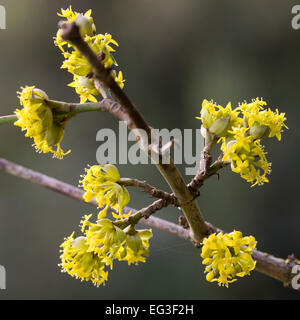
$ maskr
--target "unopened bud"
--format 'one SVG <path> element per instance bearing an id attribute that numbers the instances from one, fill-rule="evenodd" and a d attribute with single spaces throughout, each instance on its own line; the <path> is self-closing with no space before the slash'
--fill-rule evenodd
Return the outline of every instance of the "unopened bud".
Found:
<path id="1" fill-rule="evenodd" d="M 255 139 L 260 139 L 264 138 L 268 136 L 270 132 L 270 128 L 268 126 L 262 125 L 251 126 L 249 132 L 251 136 Z"/>
<path id="2" fill-rule="evenodd" d="M 116 234 L 118 242 L 121 243 L 125 240 L 126 236 L 125 232 L 121 229 L 115 226 Z"/>
<path id="3" fill-rule="evenodd" d="M 64 131 L 63 127 L 59 126 L 55 124 L 54 123 L 48 131 L 47 129 L 46 136 L 47 143 L 49 146 L 53 146 L 57 144 L 63 139 Z"/>
<path id="4" fill-rule="evenodd" d="M 49 98 L 47 94 L 42 90 L 37 88 L 34 88 L 32 91 L 32 99 L 39 99 L 48 100 Z"/>
<path id="5" fill-rule="evenodd" d="M 142 240 L 137 233 L 134 235 L 127 235 L 126 240 L 126 242 L 128 246 L 133 252 L 137 254 L 138 253 L 142 246 Z"/>
<path id="6" fill-rule="evenodd" d="M 227 130 L 230 119 L 230 117 L 226 117 L 228 118 L 220 118 L 214 121 L 210 127 L 209 126 L 209 131 L 213 134 L 217 135 L 218 136 L 223 136 L 226 134 L 226 130 Z"/>
<path id="7" fill-rule="evenodd" d="M 214 277 L 214 273 L 213 272 L 209 272 L 206 276 L 206 280 L 210 282 L 212 281 Z"/>
<path id="8" fill-rule="evenodd" d="M 101 171 L 104 174 L 103 177 L 105 181 L 116 181 L 120 180 L 120 176 L 117 167 L 111 164 L 103 164 L 105 165 L 100 165 Z"/>
<path id="9" fill-rule="evenodd" d="M 39 112 L 39 115 L 42 120 L 42 125 L 44 129 L 46 129 L 50 127 L 52 125 L 53 121 L 53 116 L 52 112 L 50 108 L 46 106 L 47 107 L 43 108 L 42 112 Z"/>

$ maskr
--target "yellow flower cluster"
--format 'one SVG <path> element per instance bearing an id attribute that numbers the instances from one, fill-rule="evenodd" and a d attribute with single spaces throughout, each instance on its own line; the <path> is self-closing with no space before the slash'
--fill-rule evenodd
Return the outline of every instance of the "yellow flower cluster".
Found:
<path id="1" fill-rule="evenodd" d="M 60 142 L 62 141 L 64 134 L 65 121 L 60 121 L 54 118 L 51 108 L 47 104 L 48 97 L 45 92 L 32 86 L 27 86 L 20 92 L 18 92 L 21 106 L 22 104 L 23 108 L 22 110 L 16 109 L 15 113 L 18 119 L 13 125 L 22 127 L 22 131 L 26 130 L 25 136 L 34 139 L 34 146 L 38 152 L 48 153 L 49 152 L 53 153 L 53 157 L 61 159 L 71 151 L 65 152 L 61 149 Z M 56 146 L 56 150 L 52 149 Z"/>
<path id="2" fill-rule="evenodd" d="M 80 97 L 82 104 L 88 100 L 93 102 L 97 102 L 96 98 L 100 93 L 95 86 L 95 84 L 91 67 L 87 60 L 82 56 L 80 52 L 69 43 L 63 40 L 61 36 L 60 29 L 57 33 L 55 40 L 55 44 L 60 48 L 65 59 L 62 68 L 66 68 L 73 76 L 73 82 L 68 85 L 74 87 L 77 93 Z M 113 65 L 117 66 L 117 63 L 112 54 L 115 50 L 111 45 L 118 46 L 118 43 L 114 40 L 110 34 L 96 34 L 96 27 L 93 19 L 91 16 L 92 11 L 90 10 L 83 14 L 73 11 L 71 6 L 67 9 L 62 9 L 60 14 L 57 14 L 66 19 L 67 23 L 75 22 L 79 28 L 81 35 L 95 53 L 100 56 L 105 67 L 108 68 L 112 67 Z M 123 89 L 124 85 L 123 75 L 120 70 L 118 74 L 114 71 L 111 71 L 111 74 L 119 86 Z M 71 52 L 65 50 L 66 46 L 68 48 L 72 48 Z"/>
<path id="3" fill-rule="evenodd" d="M 73 237 L 74 233 L 63 242 L 61 246 L 61 263 L 62 271 L 82 280 L 91 281 L 97 286 L 106 283 L 108 272 L 104 269 L 109 266 L 112 270 L 114 260 L 126 261 L 129 265 L 133 263 L 145 262 L 148 255 L 149 257 L 149 240 L 152 236 L 152 230 L 136 230 L 135 227 L 136 222 L 130 222 L 128 218 L 132 213 L 123 214 L 123 208 L 126 206 L 130 199 L 128 191 L 118 183 L 120 176 L 117 169 L 114 165 L 107 164 L 103 165 L 95 165 L 86 170 L 86 174 L 82 176 L 81 185 L 86 192 L 83 197 L 85 201 L 90 202 L 94 197 L 100 208 L 96 223 L 89 222 L 92 214 L 84 216 L 81 222 L 81 230 L 83 234 L 75 239 Z M 108 206 L 119 212 L 112 211 L 112 216 L 116 219 L 114 222 L 106 218 Z"/>
<path id="4" fill-rule="evenodd" d="M 108 272 L 103 269 L 106 267 L 113 269 L 113 260 L 127 261 L 128 265 L 134 263 L 145 262 L 148 255 L 149 257 L 149 240 L 152 236 L 152 230 L 136 230 L 134 226 L 130 225 L 123 229 L 119 228 L 115 223 L 108 219 L 100 219 L 95 223 L 88 221 L 92 215 L 88 215 L 81 221 L 82 225 L 82 231 L 85 234 L 73 240 L 73 233 L 62 245 L 61 263 L 62 271 L 67 273 L 74 277 L 87 281 L 91 280 L 96 286 L 104 284 L 107 279 Z"/>
<path id="5" fill-rule="evenodd" d="M 108 272 L 104 271 L 105 263 L 93 252 L 88 252 L 87 249 L 86 238 L 84 237 L 73 238 L 74 233 L 66 239 L 61 245 L 61 264 L 62 272 L 65 272 L 74 277 L 83 281 L 91 281 L 97 286 L 104 284 L 108 276 Z"/>
<path id="6" fill-rule="evenodd" d="M 271 164 L 267 160 L 261 144 L 260 140 L 256 140 L 250 135 L 245 134 L 249 130 L 246 128 L 234 128 L 231 132 L 233 135 L 233 139 L 228 141 L 227 139 L 223 139 L 221 149 L 224 153 L 222 161 L 231 161 L 231 167 L 233 172 L 239 173 L 241 177 L 247 181 L 252 183 L 252 186 L 258 185 L 262 185 L 270 180 L 265 176 L 271 172 Z"/>
<path id="7" fill-rule="evenodd" d="M 81 31 L 80 29 L 81 34 L 83 37 L 86 35 L 92 36 L 96 31 L 96 26 L 95 26 L 93 18 L 91 17 L 92 11 L 93 10 L 88 10 L 84 15 L 73 11 L 71 5 L 69 8 L 65 9 L 61 9 L 61 13 L 58 13 L 58 17 L 59 16 L 66 19 L 69 23 L 76 22 L 77 18 L 82 24 L 83 22 L 84 26 Z M 61 34 L 59 29 L 58 31 L 55 39 L 55 43 L 64 53 L 64 47 L 66 44 L 69 48 L 70 47 L 72 46 L 67 42 L 62 39 Z"/>
<path id="8" fill-rule="evenodd" d="M 201 256 L 204 259 L 202 264 L 206 265 L 205 269 L 205 273 L 207 273 L 206 278 L 209 282 L 217 281 L 219 285 L 224 285 L 228 288 L 228 284 L 237 280 L 236 277 L 242 277 L 249 274 L 255 267 L 256 263 L 252 258 L 252 252 L 256 246 L 256 242 L 254 236 L 243 237 L 242 233 L 238 231 L 234 231 L 229 234 L 215 233 L 204 239 Z"/>
<path id="9" fill-rule="evenodd" d="M 284 122 L 286 119 L 284 113 L 279 113 L 277 108 L 275 113 L 270 109 L 265 109 L 266 102 L 257 98 L 250 103 L 245 102 L 241 104 L 233 110 L 230 103 L 224 108 L 210 101 L 204 100 L 202 106 L 201 113 L 201 117 L 198 117 L 202 122 L 207 134 L 211 137 L 219 139 L 222 142 L 221 149 L 223 153 L 222 161 L 230 161 L 232 170 L 241 175 L 241 177 L 254 185 L 261 185 L 269 180 L 266 175 L 271 172 L 271 164 L 267 161 L 261 139 L 268 137 L 271 138 L 275 136 L 281 141 L 281 134 L 283 127 L 287 128 Z"/>
<path id="10" fill-rule="evenodd" d="M 122 213 L 123 209 L 128 203 L 130 200 L 130 196 L 126 188 L 118 183 L 120 176 L 117 168 L 113 165 L 109 164 L 104 165 L 97 165 L 91 166 L 89 169 L 85 169 L 86 174 L 81 176 L 83 178 L 80 182 L 82 188 L 86 191 L 83 197 L 86 202 L 91 202 L 94 197 L 96 201 L 101 209 L 98 218 L 102 218 L 106 216 L 106 212 L 109 206 L 118 212 L 118 214 L 112 213 L 115 219 L 123 219 L 128 217 Z"/>
<path id="11" fill-rule="evenodd" d="M 209 130 L 210 133 L 215 135 L 219 137 L 226 136 L 229 129 L 233 127 L 240 126 L 242 119 L 238 117 L 240 112 L 236 110 L 232 110 L 230 101 L 225 108 L 217 104 L 212 101 L 209 101 L 205 99 L 202 104 L 201 117 L 196 117 L 202 121 L 204 127 Z"/>
<path id="12" fill-rule="evenodd" d="M 254 99 L 250 104 L 245 103 L 241 104 L 238 109 L 240 109 L 243 115 L 243 119 L 246 127 L 250 128 L 250 134 L 256 139 L 260 139 L 264 137 L 272 137 L 276 136 L 279 141 L 281 140 L 281 136 L 282 128 L 284 127 L 288 129 L 284 122 L 286 119 L 284 113 L 279 113 L 277 108 L 275 113 L 270 109 L 264 109 L 264 106 L 267 105 L 266 102 L 258 99 Z"/>

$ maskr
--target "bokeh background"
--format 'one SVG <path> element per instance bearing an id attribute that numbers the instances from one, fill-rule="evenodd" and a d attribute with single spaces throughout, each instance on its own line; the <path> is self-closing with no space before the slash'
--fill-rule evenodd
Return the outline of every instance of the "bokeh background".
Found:
<path id="1" fill-rule="evenodd" d="M 163 1 L 129 0 L 98 1 L 32 0 L 1 0 L 7 11 L 7 30 L 0 30 L 0 79 L 1 115 L 11 114 L 18 103 L 16 92 L 20 86 L 33 85 L 45 90 L 52 99 L 77 102 L 78 98 L 72 88 L 67 87 L 72 77 L 64 70 L 59 70 L 63 58 L 51 39 L 56 34 L 58 18 L 55 12 L 70 5 L 76 10 L 82 12 L 92 7 L 98 33 L 110 32 L 120 45 L 116 57 L 126 79 L 125 89 L 134 100 L 151 125 L 156 128 L 200 128 L 200 122 L 194 118 L 199 114 L 203 98 L 212 99 L 223 105 L 230 101 L 234 104 L 257 97 L 263 97 L 273 109 L 277 107 L 287 115 L 289 130 L 284 133 L 282 141 L 268 141 L 266 146 L 273 170 L 269 184 L 253 188 L 228 168 L 223 171 L 219 181 L 214 177 L 205 184 L 198 202 L 206 219 L 228 231 L 236 229 L 256 237 L 259 249 L 285 258 L 292 252 L 300 258 L 299 170 L 300 72 L 300 32 L 291 28 L 291 9 L 298 1 L 268 0 L 264 1 L 168 0 Z M 155 230 L 147 263 L 129 267 L 124 263 L 116 263 L 105 287 L 95 288 L 89 283 L 82 283 L 59 271 L 59 244 L 74 231 L 79 232 L 79 221 L 84 214 L 96 211 L 87 204 L 82 204 L 63 196 L 0 172 L 0 263 L 7 269 L 7 290 L 0 290 L 0 299 L 299 299 L 299 293 L 283 287 L 281 283 L 255 272 L 233 284 L 228 289 L 206 282 L 199 250 L 171 235 Z M 62 161 L 52 159 L 50 155 L 40 155 L 34 152 L 30 142 L 18 128 L 8 125 L 0 126 L 0 156 L 67 182 L 76 185 L 85 165 L 96 163 L 96 151 L 99 144 L 96 140 L 96 132 L 102 128 L 118 129 L 118 122 L 107 114 L 84 114 L 73 119 L 67 126 L 63 147 L 72 149 L 72 153 Z M 168 189 L 153 165 L 120 165 L 121 176 L 145 179 L 153 185 Z M 142 193 L 132 194 L 131 206 L 138 209 L 152 201 Z M 180 211 L 168 207 L 157 215 L 176 222 Z M 185 166 L 179 166 L 183 173 Z"/>

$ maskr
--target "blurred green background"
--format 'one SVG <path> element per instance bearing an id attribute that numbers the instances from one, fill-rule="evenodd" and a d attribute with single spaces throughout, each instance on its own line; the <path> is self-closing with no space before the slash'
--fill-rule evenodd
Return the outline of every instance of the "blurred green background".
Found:
<path id="1" fill-rule="evenodd" d="M 7 10 L 7 30 L 0 30 L 0 76 L 1 115 L 11 114 L 18 103 L 16 92 L 23 85 L 34 85 L 46 91 L 52 99 L 77 102 L 78 98 L 73 89 L 66 86 L 72 78 L 65 70 L 59 70 L 63 58 L 51 39 L 56 34 L 58 18 L 55 12 L 70 5 L 76 10 L 82 12 L 92 8 L 98 33 L 110 32 L 120 45 L 116 57 L 126 79 L 125 89 L 134 100 L 151 125 L 156 128 L 200 128 L 200 122 L 194 118 L 199 114 L 203 98 L 212 99 L 223 105 L 230 101 L 234 104 L 257 97 L 264 97 L 270 107 L 286 113 L 289 130 L 283 134 L 282 142 L 268 141 L 266 146 L 273 171 L 268 185 L 253 188 L 228 168 L 223 171 L 219 181 L 214 177 L 204 185 L 198 202 L 206 219 L 228 231 L 236 229 L 256 237 L 259 249 L 285 258 L 292 252 L 300 258 L 300 242 L 298 237 L 300 228 L 299 202 L 299 118 L 300 30 L 296 31 L 291 28 L 291 8 L 297 1 L 268 0 L 264 1 L 169 0 L 161 1 L 132 0 L 92 1 L 0 0 Z M 228 289 L 206 282 L 199 250 L 174 236 L 155 230 L 147 263 L 129 267 L 124 263 L 116 263 L 105 287 L 95 288 L 89 283 L 82 283 L 59 271 L 59 244 L 74 231 L 79 232 L 78 226 L 82 215 L 96 211 L 87 204 L 82 204 L 63 196 L 0 172 L 0 263 L 7 269 L 7 290 L 0 290 L 0 299 L 299 299 L 299 293 L 283 287 L 281 283 L 255 272 L 233 284 Z M 40 155 L 34 152 L 31 143 L 18 128 L 7 125 L 0 127 L 0 156 L 67 182 L 76 185 L 85 165 L 96 163 L 96 132 L 102 128 L 118 129 L 118 122 L 107 114 L 85 114 L 75 118 L 68 124 L 63 144 L 64 149 L 72 148 L 72 153 L 62 161 L 52 159 L 50 155 Z M 145 179 L 153 185 L 167 189 L 165 183 L 152 165 L 120 165 L 121 176 Z M 143 194 L 132 193 L 131 207 L 140 208 L 152 200 Z M 177 221 L 179 213 L 175 208 L 167 208 L 157 215 L 172 221 Z M 179 166 L 183 173 L 185 166 Z"/>

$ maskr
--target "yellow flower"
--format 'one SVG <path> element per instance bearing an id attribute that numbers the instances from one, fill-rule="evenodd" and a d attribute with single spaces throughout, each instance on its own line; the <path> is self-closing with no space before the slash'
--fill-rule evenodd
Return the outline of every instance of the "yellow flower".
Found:
<path id="1" fill-rule="evenodd" d="M 81 222 L 82 226 L 82 231 L 85 232 L 88 247 L 88 251 L 93 251 L 97 252 L 100 256 L 107 256 L 113 258 L 116 253 L 120 248 L 126 237 L 125 232 L 121 229 L 113 224 L 111 220 L 107 219 L 99 219 L 96 224 L 90 222 L 89 220 L 90 216 L 85 216 Z"/>
<path id="2" fill-rule="evenodd" d="M 252 252 L 256 246 L 256 242 L 254 236 L 243 237 L 241 232 L 237 231 L 234 231 L 229 234 L 215 233 L 204 239 L 201 256 L 204 259 L 202 263 L 206 265 L 205 272 L 207 274 L 206 279 L 210 282 L 217 281 L 219 285 L 224 285 L 228 288 L 228 284 L 237 280 L 236 277 L 242 277 L 249 274 L 255 267 L 256 263 L 252 258 Z"/>
<path id="3" fill-rule="evenodd" d="M 134 226 L 130 225 L 126 228 L 117 226 L 117 222 L 113 222 L 108 219 L 98 218 L 95 224 L 89 221 L 92 215 L 85 215 L 81 221 L 81 230 L 85 235 L 73 239 L 74 232 L 70 237 L 66 238 L 62 245 L 61 263 L 62 271 L 67 273 L 74 277 L 87 281 L 91 281 L 98 286 L 107 280 L 107 273 L 104 269 L 107 265 L 112 269 L 114 260 L 127 261 L 129 265 L 133 263 L 138 264 L 138 262 L 146 262 L 145 256 L 149 256 L 149 240 L 152 236 L 152 230 L 136 230 Z"/>
<path id="4" fill-rule="evenodd" d="M 78 95 L 79 93 L 81 100 L 81 104 L 88 100 L 92 102 L 97 102 L 96 96 L 100 94 L 98 90 L 95 88 L 93 74 L 92 69 L 90 65 L 86 59 L 81 54 L 77 49 L 76 49 L 71 52 L 65 51 L 63 53 L 65 60 L 63 63 L 61 68 L 67 69 L 73 76 L 73 82 L 68 86 L 74 87 Z M 98 34 L 94 36 L 86 36 L 85 40 L 96 54 L 102 53 L 102 62 L 106 68 L 112 67 L 112 65 L 118 65 L 112 54 L 115 50 L 112 48 L 111 44 L 118 46 L 117 42 L 113 40 L 110 34 Z M 124 87 L 123 73 L 120 70 L 117 76 L 115 71 L 111 71 L 111 74 L 119 86 L 122 88 Z"/>
<path id="5" fill-rule="evenodd" d="M 21 127 L 22 131 L 26 130 L 25 136 L 34 139 L 34 145 L 37 151 L 45 153 L 52 152 L 53 156 L 60 159 L 71 151 L 63 152 L 60 146 L 60 142 L 62 141 L 64 134 L 65 120 L 64 122 L 56 121 L 51 109 L 47 104 L 48 97 L 45 92 L 32 86 L 28 87 L 22 88 L 22 92 L 19 92 L 20 103 L 24 108 L 20 110 L 16 109 L 15 113 L 18 119 L 13 125 Z M 52 149 L 56 146 L 56 150 Z"/>
<path id="6" fill-rule="evenodd" d="M 224 154 L 222 160 L 225 161 L 231 161 L 231 167 L 233 172 L 239 173 L 242 178 L 249 182 L 253 183 L 252 186 L 257 185 L 255 184 L 261 185 L 265 182 L 269 181 L 266 175 L 271 172 L 271 164 L 267 160 L 261 144 L 259 140 L 254 140 L 253 136 L 247 136 L 246 133 L 248 129 L 246 128 L 234 128 L 229 132 L 233 135 L 228 142 L 226 138 L 222 138 L 223 142 L 221 148 Z"/>
<path id="7" fill-rule="evenodd" d="M 127 261 L 128 265 L 134 264 L 138 265 L 139 261 L 144 263 L 149 255 L 149 240 L 152 236 L 152 229 L 140 230 L 135 230 L 135 228 L 131 225 L 124 229 L 124 231 L 126 234 L 126 241 L 124 247 L 118 250 L 116 258 L 120 261 Z"/>
<path id="8" fill-rule="evenodd" d="M 80 182 L 82 187 L 86 192 L 83 197 L 86 202 L 91 201 L 94 197 L 100 208 L 102 208 L 103 214 L 103 218 L 106 214 L 106 210 L 109 206 L 118 212 L 119 216 L 115 215 L 115 217 L 119 217 L 119 219 L 123 219 L 122 210 L 127 205 L 130 200 L 130 196 L 126 188 L 117 183 L 120 179 L 119 173 L 116 167 L 110 164 L 104 165 L 95 165 L 85 170 L 86 174 L 82 176 L 83 178 Z"/>
<path id="9" fill-rule="evenodd" d="M 100 94 L 98 90 L 95 88 L 94 84 L 94 80 L 86 77 L 78 76 L 74 76 L 74 81 L 68 85 L 75 88 L 76 92 L 80 97 L 81 98 L 80 103 L 84 103 L 88 100 L 92 102 L 97 102 L 97 99 L 93 96 L 96 96 Z"/>
<path id="10" fill-rule="evenodd" d="M 105 33 L 104 35 L 102 34 L 98 34 L 93 37 L 87 37 L 86 40 L 91 47 L 97 55 L 100 51 L 103 55 L 104 53 L 104 58 L 102 61 L 104 65 L 106 68 L 110 67 L 113 65 L 119 66 L 118 65 L 111 52 L 115 52 L 115 49 L 110 45 L 118 46 L 118 43 L 114 40 L 110 34 Z"/>
<path id="11" fill-rule="evenodd" d="M 101 258 L 99 257 L 97 253 L 87 251 L 88 246 L 86 243 L 86 238 L 84 237 L 73 238 L 74 233 L 69 237 L 65 239 L 65 241 L 61 245 L 62 249 L 61 251 L 62 253 L 60 257 L 61 261 L 62 272 L 66 272 L 73 277 L 81 279 L 83 281 L 92 281 L 97 287 L 107 281 L 108 273 L 107 271 L 104 271 L 105 264 Z"/>
<path id="12" fill-rule="evenodd" d="M 67 52 L 62 53 L 66 59 L 63 63 L 61 67 L 61 68 L 65 68 L 69 70 L 68 71 L 74 75 L 79 76 L 87 76 L 91 74 L 92 73 L 92 69 L 90 65 L 86 60 L 81 54 L 79 51 L 75 50 L 71 53 Z"/>
<path id="13" fill-rule="evenodd" d="M 100 94 L 98 90 L 94 87 L 93 71 L 89 63 L 71 43 L 63 40 L 61 35 L 61 31 L 58 30 L 55 40 L 55 44 L 60 48 L 65 59 L 61 67 L 67 69 L 73 76 L 73 82 L 68 85 L 76 89 L 76 93 L 80 95 L 81 103 L 88 101 L 97 102 L 96 96 Z M 91 16 L 91 9 L 84 14 L 73 11 L 71 6 L 65 10 L 61 8 L 61 13 L 57 14 L 61 17 L 65 18 L 67 23 L 76 23 L 84 40 L 101 60 L 106 68 L 110 68 L 114 65 L 118 65 L 112 53 L 116 50 L 112 46 L 118 46 L 118 43 L 114 40 L 110 34 L 96 34 L 96 29 L 93 18 Z M 121 71 L 117 74 L 113 69 L 110 73 L 122 90 L 123 89 L 125 80 Z M 66 50 L 65 46 L 73 49 L 70 51 Z"/>
<path id="14" fill-rule="evenodd" d="M 220 137 L 219 142 L 222 141 L 221 149 L 223 153 L 222 160 L 231 162 L 232 171 L 240 174 L 242 178 L 252 183 L 252 186 L 256 185 L 262 185 L 268 181 L 267 175 L 271 172 L 271 164 L 267 161 L 261 139 L 276 136 L 278 140 L 281 140 L 281 133 L 283 127 L 287 128 L 284 122 L 286 119 L 284 113 L 275 112 L 265 108 L 268 103 L 257 98 L 250 103 L 244 102 L 232 110 L 230 102 L 225 108 L 210 101 L 204 100 L 202 106 L 201 113 L 201 117 L 197 117 L 203 122 L 203 127 L 207 130 L 205 134 L 212 134 L 211 138 L 215 136 Z"/>
<path id="15" fill-rule="evenodd" d="M 89 221 L 91 215 L 88 216 L 84 216 L 84 218 L 81 222 L 82 226 L 82 231 L 85 232 L 87 246 L 87 250 L 95 252 L 104 259 L 103 257 L 106 257 L 106 264 L 112 266 L 113 259 L 116 259 L 120 261 L 127 261 L 129 265 L 133 263 L 138 264 L 138 262 L 145 262 L 146 258 L 149 254 L 149 240 L 152 236 L 152 229 L 136 230 L 134 226 L 130 225 L 123 230 L 115 225 L 110 219 L 100 219 L 94 224 Z"/>
<path id="16" fill-rule="evenodd" d="M 106 68 L 110 67 L 113 65 L 117 65 L 116 61 L 111 53 L 115 51 L 110 44 L 118 46 L 117 41 L 113 40 L 110 34 L 101 35 L 103 34 L 98 34 L 94 36 L 86 36 L 85 40 L 94 52 L 96 54 L 102 52 L 104 57 L 102 61 Z M 62 52 L 66 60 L 64 62 L 61 68 L 66 68 L 72 74 L 78 76 L 87 76 L 92 74 L 92 69 L 90 65 L 82 54 L 76 49 L 71 52 Z"/>
<path id="17" fill-rule="evenodd" d="M 259 112 L 259 111 L 264 109 L 264 105 L 265 107 L 267 104 L 266 102 L 261 99 L 261 100 L 257 98 L 256 99 L 252 99 L 252 102 L 250 103 L 248 103 L 245 101 L 239 105 L 238 109 L 239 109 L 244 112 L 248 111 L 249 112 Z"/>
<path id="18" fill-rule="evenodd" d="M 57 13 L 59 17 L 66 18 L 66 21 L 70 23 L 72 22 L 76 22 L 76 21 L 80 23 L 82 21 L 77 21 L 83 17 L 87 20 L 90 24 L 89 28 L 83 28 L 83 33 L 81 27 L 81 34 L 83 37 L 88 36 L 92 36 L 96 31 L 96 26 L 95 26 L 93 18 L 91 17 L 92 11 L 93 10 L 89 10 L 84 14 L 72 11 L 72 6 L 68 7 L 70 8 L 65 9 L 61 9 L 61 13 Z M 63 53 L 64 51 L 64 46 L 67 45 L 70 47 L 72 46 L 68 42 L 63 40 L 61 36 L 60 30 L 58 30 L 55 40 L 55 44 L 60 48 Z M 87 25 L 85 22 L 85 26 Z"/>
<path id="19" fill-rule="evenodd" d="M 145 262 L 146 260 L 145 256 L 149 256 L 149 240 L 152 236 L 152 229 L 136 230 L 134 226 L 130 225 L 123 230 L 115 225 L 110 219 L 100 219 L 94 224 L 89 221 L 91 215 L 88 216 L 84 216 L 84 218 L 81 222 L 82 226 L 82 231 L 85 232 L 85 236 L 87 247 L 87 251 L 92 251 L 97 253 L 100 258 L 101 256 L 104 262 L 112 267 L 112 263 L 114 259 L 121 261 L 127 261 L 129 265 L 133 263 L 138 264 L 138 262 Z"/>
<path id="20" fill-rule="evenodd" d="M 216 104 L 212 101 L 209 101 L 205 99 L 202 104 L 201 117 L 195 117 L 202 121 L 204 127 L 209 130 L 209 132 L 219 137 L 223 137 L 228 135 L 228 130 L 235 126 L 239 126 L 243 120 L 237 116 L 239 116 L 239 111 L 235 110 L 232 110 L 230 101 L 225 108 L 221 106 Z"/>
<path id="21" fill-rule="evenodd" d="M 112 72 L 112 75 L 114 79 L 121 89 L 123 89 L 125 80 L 123 78 L 122 70 L 121 72 L 120 70 L 117 77 L 116 73 Z"/>
<path id="22" fill-rule="evenodd" d="M 281 136 L 282 128 L 284 127 L 288 129 L 284 122 L 286 120 L 285 113 L 279 113 L 278 109 L 276 109 L 276 112 L 271 111 L 271 109 L 263 109 L 268 104 L 264 101 L 260 100 L 257 98 L 252 100 L 252 103 L 244 103 L 239 107 L 242 111 L 244 118 L 244 124 L 250 128 L 250 135 L 252 128 L 266 128 L 268 129 L 262 132 L 262 137 L 266 136 L 270 138 L 276 136 L 279 141 L 281 140 Z"/>

